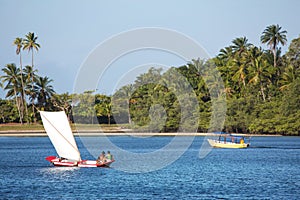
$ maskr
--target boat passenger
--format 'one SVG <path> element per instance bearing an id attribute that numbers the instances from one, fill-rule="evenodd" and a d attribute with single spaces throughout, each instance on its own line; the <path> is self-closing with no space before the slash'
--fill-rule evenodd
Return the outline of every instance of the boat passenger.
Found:
<path id="1" fill-rule="evenodd" d="M 113 160 L 113 155 L 109 152 L 111 151 L 107 151 L 106 160 L 108 162 Z"/>
<path id="2" fill-rule="evenodd" d="M 102 152 L 99 156 L 97 160 L 97 163 L 100 163 L 105 162 L 105 153 L 103 150 Z"/>
<path id="3" fill-rule="evenodd" d="M 101 163 L 100 157 L 99 155 L 96 161 L 98 164 Z"/>
<path id="4" fill-rule="evenodd" d="M 104 151 L 102 151 L 101 157 L 101 161 L 104 162 L 106 162 L 106 156 Z"/>
<path id="5" fill-rule="evenodd" d="M 62 157 L 60 157 L 59 160 L 61 162 L 63 162 L 67 160 L 66 158 Z"/>
<path id="6" fill-rule="evenodd" d="M 240 140 L 240 144 L 244 144 L 244 139 L 242 137 Z"/>

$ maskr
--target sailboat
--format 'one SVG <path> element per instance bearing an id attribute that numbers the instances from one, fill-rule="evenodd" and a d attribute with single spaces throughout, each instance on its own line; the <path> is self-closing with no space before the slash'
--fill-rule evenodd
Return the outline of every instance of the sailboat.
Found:
<path id="1" fill-rule="evenodd" d="M 58 155 L 59 156 L 49 156 L 45 159 L 55 166 L 70 167 L 109 167 L 114 160 L 109 160 L 104 162 L 100 162 L 95 160 L 82 160 L 75 140 L 72 131 L 67 117 L 64 111 L 53 112 L 41 111 L 40 112 L 44 128 L 52 143 Z"/>

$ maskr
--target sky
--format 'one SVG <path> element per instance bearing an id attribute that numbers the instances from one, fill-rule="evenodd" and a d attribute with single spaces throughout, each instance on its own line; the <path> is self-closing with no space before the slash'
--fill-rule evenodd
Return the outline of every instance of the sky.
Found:
<path id="1" fill-rule="evenodd" d="M 57 93 L 62 93 L 66 92 L 73 93 L 76 80 L 81 67 L 93 50 L 108 39 L 121 33 L 131 30 L 146 27 L 156 27 L 176 31 L 191 38 L 203 47 L 210 57 L 216 56 L 221 48 L 229 46 L 234 38 L 246 36 L 251 44 L 269 48 L 259 42 L 261 34 L 266 27 L 272 24 L 279 24 L 283 30 L 287 30 L 288 45 L 282 48 L 285 53 L 290 41 L 300 35 L 300 27 L 299 23 L 300 15 L 300 1 L 296 0 L 212 0 L 188 0 L 184 1 L 168 0 L 153 0 L 149 1 L 135 0 L 112 0 L 108 1 L 96 0 L 81 1 L 77 0 L 47 0 L 43 1 L 37 0 L 0 0 L 0 65 L 2 69 L 7 63 L 19 63 L 19 58 L 16 54 L 13 42 L 16 37 L 24 37 L 29 32 L 34 32 L 38 37 L 37 42 L 42 46 L 35 54 L 35 68 L 40 76 L 47 76 L 53 79 L 52 85 Z M 98 93 L 110 94 L 113 88 L 117 87 L 123 74 L 130 73 L 133 69 L 148 63 L 158 63 L 158 66 L 179 66 L 187 63 L 186 61 L 166 53 L 160 52 L 143 51 L 132 54 L 113 63 L 105 78 L 95 87 Z M 31 55 L 27 52 L 22 52 L 24 65 L 31 65 Z M 0 98 L 6 93 L 0 88 Z"/>

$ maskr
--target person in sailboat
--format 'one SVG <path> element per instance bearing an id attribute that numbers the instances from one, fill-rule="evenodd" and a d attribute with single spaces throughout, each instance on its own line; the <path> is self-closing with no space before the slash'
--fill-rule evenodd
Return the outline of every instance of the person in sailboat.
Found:
<path id="1" fill-rule="evenodd" d="M 97 160 L 98 163 L 102 163 L 105 162 L 106 158 L 105 156 L 105 152 L 103 150 L 102 152 L 99 156 Z"/>
<path id="2" fill-rule="evenodd" d="M 110 152 L 111 151 L 107 151 L 106 160 L 108 162 L 112 161 L 113 159 L 114 161 L 113 156 Z"/>
<path id="3" fill-rule="evenodd" d="M 66 161 L 67 159 L 63 157 L 59 157 L 59 159 L 60 163 L 62 161 Z"/>

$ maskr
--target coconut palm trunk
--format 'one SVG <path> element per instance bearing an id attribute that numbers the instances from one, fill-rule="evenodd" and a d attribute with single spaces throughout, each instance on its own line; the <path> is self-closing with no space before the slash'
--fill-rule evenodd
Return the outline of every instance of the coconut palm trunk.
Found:
<path id="1" fill-rule="evenodd" d="M 26 98 L 24 86 L 23 74 L 22 59 L 21 50 L 20 53 L 20 68 L 21 72 L 20 76 L 22 89 L 21 99 L 23 106 L 24 109 L 25 107 L 25 111 L 26 119 L 28 119 L 28 110 L 26 100 Z"/>
<path id="2" fill-rule="evenodd" d="M 34 124 L 36 121 L 35 110 L 34 103 L 34 99 L 33 97 L 31 101 L 32 105 L 32 109 Z M 31 76 L 32 87 L 31 89 L 32 93 L 34 90 L 34 76 L 32 71 Z M 34 54 L 32 50 L 32 69 L 34 69 Z"/>
<path id="3" fill-rule="evenodd" d="M 23 118 L 22 116 L 20 106 L 21 108 L 19 101 L 18 100 L 17 91 L 16 93 L 16 88 L 14 88 L 14 92 L 16 104 L 19 116 L 19 120 L 22 125 L 23 123 L 22 117 Z"/>
<path id="4" fill-rule="evenodd" d="M 21 93 L 21 105 L 22 109 L 21 110 L 23 118 L 24 120 L 24 109 L 25 107 L 26 119 L 28 119 L 28 112 L 26 98 L 24 86 L 23 74 L 22 59 L 22 52 L 23 42 L 24 42 L 22 38 L 17 37 L 14 41 L 13 44 L 16 45 L 16 54 L 19 55 L 20 68 L 21 72 L 20 77 L 22 90 Z"/>
<path id="5" fill-rule="evenodd" d="M 130 101 L 129 97 L 127 101 L 128 109 L 128 113 L 127 113 L 129 125 L 133 124 L 132 123 L 130 111 Z"/>
<path id="6" fill-rule="evenodd" d="M 274 43 L 273 46 L 272 50 L 273 56 L 273 65 L 276 69 L 277 65 L 277 63 L 276 59 L 277 61 L 276 50 L 277 43 Z"/>
<path id="7" fill-rule="evenodd" d="M 265 101 L 266 100 L 263 86 L 262 82 L 260 82 L 260 86 L 263 99 L 264 103 Z"/>

